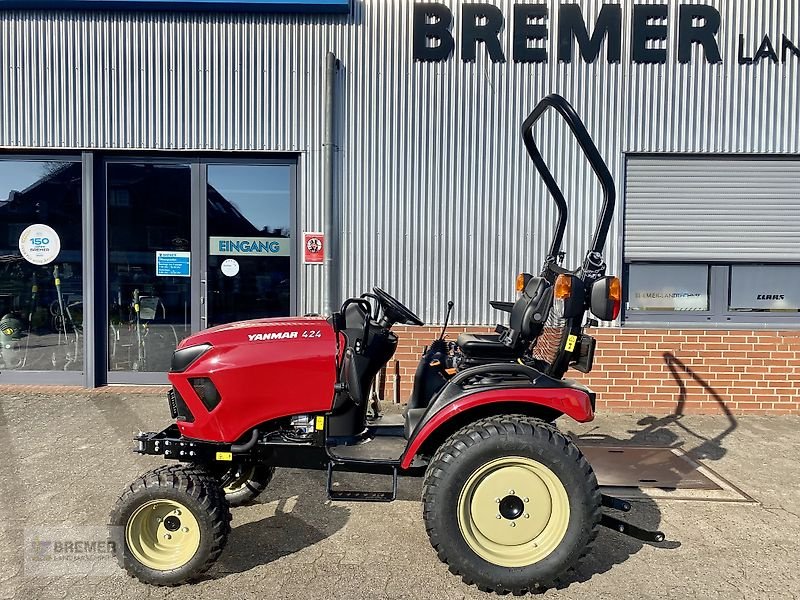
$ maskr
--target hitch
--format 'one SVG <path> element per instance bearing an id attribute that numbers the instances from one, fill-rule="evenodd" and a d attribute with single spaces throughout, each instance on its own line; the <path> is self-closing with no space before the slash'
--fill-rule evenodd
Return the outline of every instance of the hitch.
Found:
<path id="1" fill-rule="evenodd" d="M 659 531 L 651 531 L 630 524 L 609 515 L 603 514 L 600 521 L 600 525 L 641 541 L 658 543 L 665 541 L 665 536 L 663 532 Z M 603 506 L 624 512 L 629 512 L 632 507 L 630 503 L 624 500 L 603 494 L 601 496 Z"/>

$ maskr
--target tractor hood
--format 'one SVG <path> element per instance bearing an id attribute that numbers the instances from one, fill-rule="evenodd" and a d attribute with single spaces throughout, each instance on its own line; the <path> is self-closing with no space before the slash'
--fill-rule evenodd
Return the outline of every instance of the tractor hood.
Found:
<path id="1" fill-rule="evenodd" d="M 331 328 L 330 324 L 322 317 L 277 317 L 240 321 L 212 327 L 187 337 L 179 343 L 178 349 L 204 344 L 210 344 L 214 346 L 241 343 L 267 342 L 276 340 L 299 339 L 311 339 L 312 333 L 320 328 Z"/>
<path id="2" fill-rule="evenodd" d="M 331 324 L 321 316 L 248 320 L 219 326 L 202 331 L 183 340 L 174 354 L 169 378 L 177 395 L 191 414 L 177 421 L 182 435 L 209 441 L 233 442 L 254 427 L 274 419 L 301 413 L 323 413 L 331 410 L 336 379 L 337 336 Z"/>

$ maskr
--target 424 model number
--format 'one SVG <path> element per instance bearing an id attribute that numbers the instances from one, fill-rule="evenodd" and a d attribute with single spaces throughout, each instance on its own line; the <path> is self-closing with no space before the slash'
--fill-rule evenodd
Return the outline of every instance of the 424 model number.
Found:
<path id="1" fill-rule="evenodd" d="M 319 330 L 304 330 L 301 335 L 301 337 L 306 338 L 321 338 L 323 333 Z"/>

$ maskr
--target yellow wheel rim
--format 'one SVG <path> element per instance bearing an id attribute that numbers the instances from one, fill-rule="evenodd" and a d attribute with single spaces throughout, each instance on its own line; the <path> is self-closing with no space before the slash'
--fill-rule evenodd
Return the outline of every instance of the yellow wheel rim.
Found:
<path id="1" fill-rule="evenodd" d="M 551 554 L 561 543 L 568 529 L 570 513 L 568 494 L 559 478 L 547 467 L 532 459 L 516 456 L 510 456 L 493 460 L 483 465 L 469 477 L 459 496 L 457 514 L 459 528 L 467 544 L 478 556 L 495 565 L 506 567 L 523 567 L 539 562 Z"/>
<path id="2" fill-rule="evenodd" d="M 201 536 L 199 524 L 192 512 L 179 502 L 173 500 L 161 499 L 147 502 L 138 508 L 129 518 L 126 527 L 126 542 L 131 553 L 140 563 L 149 568 L 162 571 L 177 569 L 188 563 L 195 555 L 200 545 Z"/>
<path id="3" fill-rule="evenodd" d="M 237 469 L 234 467 L 232 477 L 227 477 L 223 489 L 224 493 L 228 494 L 236 492 L 240 490 L 250 481 L 255 477 L 256 466 L 252 465 L 248 466 L 243 466 Z"/>

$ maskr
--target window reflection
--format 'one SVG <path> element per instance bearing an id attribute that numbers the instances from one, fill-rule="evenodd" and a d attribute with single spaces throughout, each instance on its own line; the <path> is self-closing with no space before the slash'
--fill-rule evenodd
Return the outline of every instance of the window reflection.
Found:
<path id="1" fill-rule="evenodd" d="M 83 351 L 82 210 L 82 170 L 79 162 L 60 160 L 0 160 L 0 370 L 82 371 L 84 362 Z M 41 260 L 35 256 L 24 258 L 20 250 L 20 237 L 30 225 L 42 225 L 52 228 L 61 247 L 54 259 L 46 264 L 33 264 Z M 51 246 L 53 240 L 41 235 L 35 239 L 37 244 Z"/>

